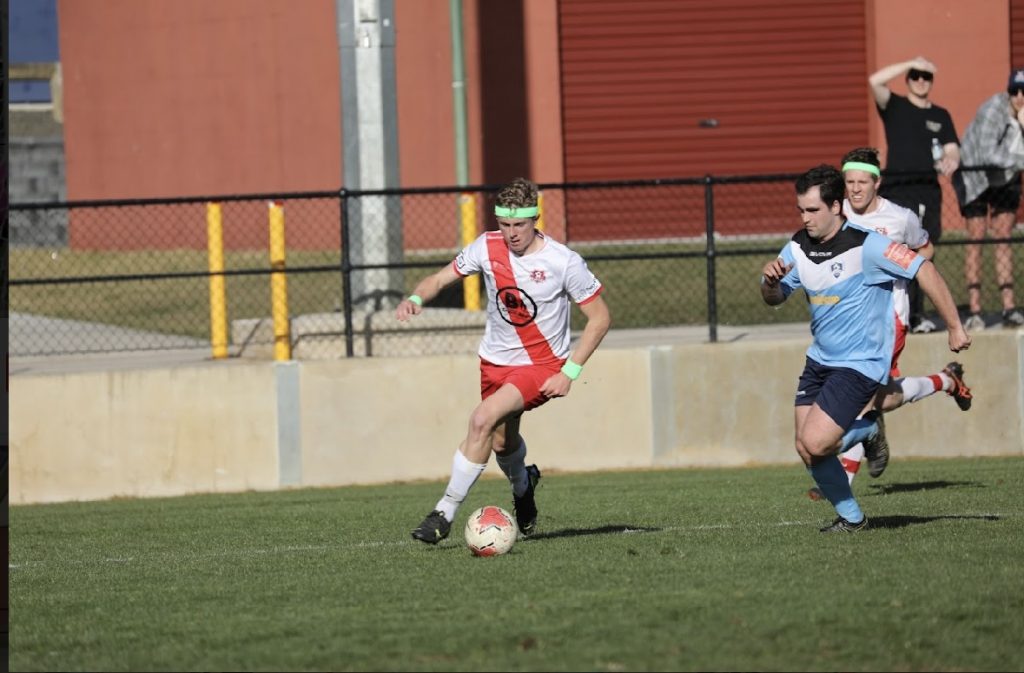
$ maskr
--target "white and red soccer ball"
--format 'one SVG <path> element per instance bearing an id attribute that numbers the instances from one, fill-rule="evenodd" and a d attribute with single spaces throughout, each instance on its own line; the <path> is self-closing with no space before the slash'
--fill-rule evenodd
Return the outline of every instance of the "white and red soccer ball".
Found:
<path id="1" fill-rule="evenodd" d="M 518 531 L 517 525 L 513 517 L 505 510 L 497 506 L 489 505 L 478 509 L 471 514 L 466 523 L 464 535 L 467 546 L 474 555 L 487 557 L 501 555 L 510 551 L 516 542 Z"/>

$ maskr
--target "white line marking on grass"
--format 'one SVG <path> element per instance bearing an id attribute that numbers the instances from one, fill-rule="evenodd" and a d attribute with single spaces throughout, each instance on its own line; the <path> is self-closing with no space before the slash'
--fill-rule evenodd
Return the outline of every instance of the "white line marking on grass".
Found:
<path id="1" fill-rule="evenodd" d="M 336 551 L 410 546 L 422 544 L 410 539 L 406 540 L 375 540 L 329 545 L 296 545 L 279 547 L 240 549 L 190 553 L 173 552 L 157 553 L 145 556 L 111 557 L 100 559 L 60 559 L 32 560 L 9 564 L 9 569 L 17 569 L 30 566 L 103 564 L 110 563 L 125 564 L 134 562 L 159 561 L 169 558 L 187 560 L 223 557 L 253 557 L 262 555 Z M 718 524 L 697 524 L 685 526 L 668 526 L 655 529 L 647 528 L 623 528 L 618 534 L 633 535 L 644 533 L 664 533 L 713 530 L 743 529 L 767 527 L 815 526 L 821 524 L 821 518 L 810 521 L 782 521 L 769 524 L 761 523 L 739 524 L 726 523 Z M 1024 516 L 1024 512 L 1009 513 L 986 513 L 938 514 L 923 518 L 931 518 L 937 521 L 944 519 L 967 519 L 978 518 L 1017 519 Z"/>

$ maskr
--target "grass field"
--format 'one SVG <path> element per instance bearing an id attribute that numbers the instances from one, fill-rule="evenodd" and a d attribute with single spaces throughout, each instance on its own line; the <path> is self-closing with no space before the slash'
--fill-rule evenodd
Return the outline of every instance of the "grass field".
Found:
<path id="1" fill-rule="evenodd" d="M 1024 671 L 1024 457 L 929 460 L 895 460 L 880 480 L 861 477 L 854 485 L 872 527 L 854 535 L 821 535 L 816 529 L 834 518 L 830 506 L 804 497 L 811 480 L 799 465 L 720 469 L 546 474 L 537 493 L 541 514 L 538 533 L 501 558 L 474 559 L 462 544 L 461 528 L 469 511 L 487 503 L 511 507 L 508 486 L 502 479 L 482 479 L 464 504 L 450 538 L 437 547 L 422 546 L 408 535 L 444 489 L 440 482 L 11 507 L 10 512 L 10 670 L 457 670 L 606 671 L 673 670 Z"/>

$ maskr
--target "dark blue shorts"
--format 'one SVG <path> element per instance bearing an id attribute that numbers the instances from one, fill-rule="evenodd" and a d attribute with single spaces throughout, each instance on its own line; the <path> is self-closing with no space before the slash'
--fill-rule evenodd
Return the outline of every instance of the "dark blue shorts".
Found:
<path id="1" fill-rule="evenodd" d="M 878 390 L 881 384 L 852 369 L 826 366 L 806 357 L 805 368 L 800 377 L 794 406 L 808 406 L 817 403 L 822 410 L 845 431 L 859 415 Z"/>

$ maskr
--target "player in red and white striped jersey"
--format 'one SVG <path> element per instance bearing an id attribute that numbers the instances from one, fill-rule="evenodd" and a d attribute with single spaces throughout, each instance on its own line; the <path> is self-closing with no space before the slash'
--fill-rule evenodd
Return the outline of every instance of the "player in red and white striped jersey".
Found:
<path id="1" fill-rule="evenodd" d="M 488 300 L 485 333 L 479 347 L 482 401 L 470 414 L 467 434 L 455 453 L 451 477 L 443 497 L 412 534 L 414 538 L 433 545 L 448 536 L 456 512 L 493 454 L 512 485 L 516 517 L 521 534 L 534 532 L 537 514 L 533 491 L 541 474 L 535 465 L 525 465 L 526 445 L 518 432 L 522 413 L 569 393 L 572 384 L 610 327 L 610 314 L 601 294 L 603 287 L 578 253 L 538 231 L 537 185 L 521 177 L 503 188 L 497 195 L 495 209 L 499 232 L 486 232 L 460 252 L 453 262 L 419 282 L 411 296 L 401 301 L 395 315 L 402 322 L 422 313 L 423 305 L 438 295 L 443 288 L 462 278 L 478 273 L 483 276 Z M 576 345 L 571 349 L 570 301 L 577 303 L 587 321 Z"/>

